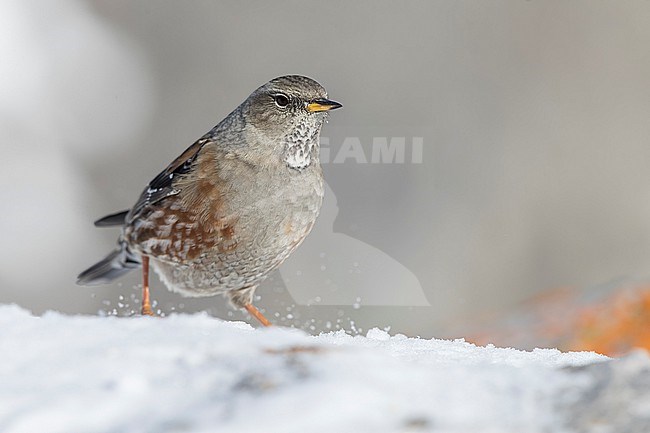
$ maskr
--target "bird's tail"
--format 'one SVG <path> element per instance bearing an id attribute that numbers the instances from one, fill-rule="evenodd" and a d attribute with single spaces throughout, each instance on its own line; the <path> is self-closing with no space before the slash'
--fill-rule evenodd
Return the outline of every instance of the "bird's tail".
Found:
<path id="1" fill-rule="evenodd" d="M 141 267 L 141 261 L 139 256 L 132 253 L 124 242 L 120 242 L 118 248 L 112 252 L 102 260 L 95 264 L 78 275 L 77 280 L 77 284 L 84 285 L 95 285 L 108 283 L 134 269 Z"/>

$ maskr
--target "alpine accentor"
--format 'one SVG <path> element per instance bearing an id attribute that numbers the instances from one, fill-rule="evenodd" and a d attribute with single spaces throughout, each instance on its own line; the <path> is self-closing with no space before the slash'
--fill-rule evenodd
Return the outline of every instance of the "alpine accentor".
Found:
<path id="1" fill-rule="evenodd" d="M 234 306 L 245 309 L 266 326 L 270 323 L 251 303 L 256 287 L 298 247 L 310 231 L 318 215 L 323 197 L 323 179 L 319 159 L 319 134 L 330 110 L 342 105 L 328 99 L 325 89 L 317 82 L 307 77 L 291 75 L 274 79 L 257 89 L 238 107 L 216 126 L 192 145 L 150 182 L 132 209 L 107 216 L 95 222 L 96 226 L 123 226 L 117 248 L 105 258 L 78 276 L 78 284 L 99 284 L 108 282 L 133 269 L 142 267 L 144 280 L 142 314 L 151 314 L 148 284 L 149 263 L 170 290 L 189 296 L 227 295 Z"/>

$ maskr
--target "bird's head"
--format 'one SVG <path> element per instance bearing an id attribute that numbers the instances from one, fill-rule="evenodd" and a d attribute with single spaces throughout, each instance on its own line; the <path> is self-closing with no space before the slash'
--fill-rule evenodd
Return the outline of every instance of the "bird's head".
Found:
<path id="1" fill-rule="evenodd" d="M 247 118 L 247 124 L 251 129 L 250 133 L 259 137 L 257 141 L 273 146 L 276 154 L 280 156 L 289 167 L 300 170 L 310 165 L 317 153 L 320 130 L 328 115 L 328 111 L 342 107 L 339 103 L 328 99 L 327 91 L 317 82 L 307 77 L 296 75 L 289 75 L 273 79 L 253 92 L 242 106 Z"/>

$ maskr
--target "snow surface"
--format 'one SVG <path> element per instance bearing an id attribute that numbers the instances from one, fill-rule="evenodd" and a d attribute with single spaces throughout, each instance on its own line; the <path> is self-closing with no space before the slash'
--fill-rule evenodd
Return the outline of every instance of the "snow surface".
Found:
<path id="1" fill-rule="evenodd" d="M 609 360 L 595 353 L 567 353 L 543 348 L 530 352 L 492 347 L 478 347 L 464 341 L 424 340 L 372 329 L 364 336 L 350 336 L 342 331 L 312 336 L 298 330 L 278 327 L 255 329 L 246 323 L 221 321 L 205 314 L 173 315 L 165 318 L 68 316 L 54 312 L 37 317 L 16 306 L 0 306 L 0 433 L 86 432 L 336 432 L 547 432 L 564 431 L 561 405 L 573 403 L 590 378 L 571 369 Z"/>

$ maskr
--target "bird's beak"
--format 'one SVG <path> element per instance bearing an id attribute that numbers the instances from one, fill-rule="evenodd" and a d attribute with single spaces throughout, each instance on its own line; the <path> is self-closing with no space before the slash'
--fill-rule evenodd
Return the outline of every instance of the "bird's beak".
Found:
<path id="1" fill-rule="evenodd" d="M 331 100 L 325 99 L 315 99 L 307 103 L 306 107 L 307 111 L 312 112 L 318 112 L 327 111 L 335 109 L 342 107 L 342 104 Z"/>

